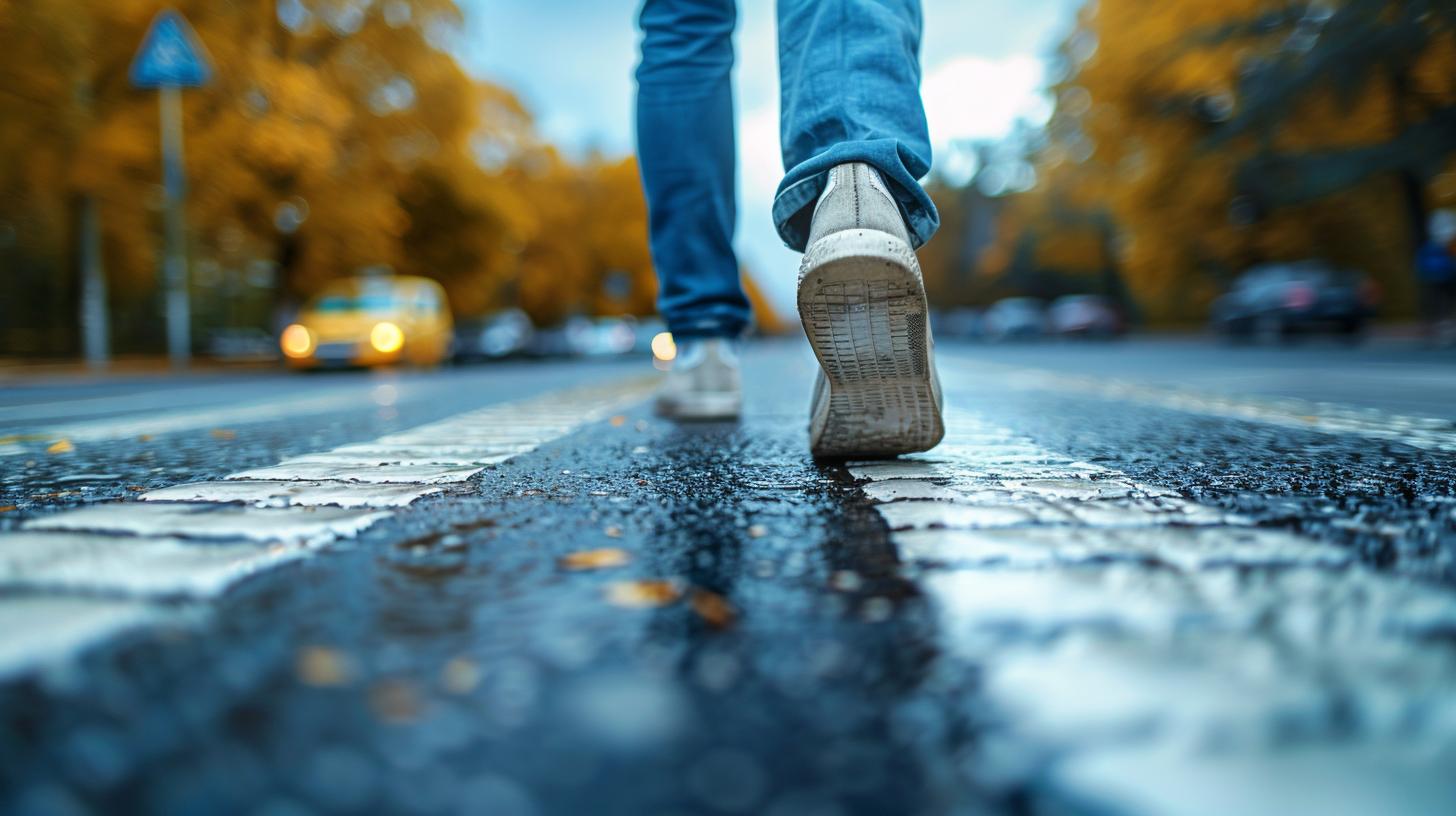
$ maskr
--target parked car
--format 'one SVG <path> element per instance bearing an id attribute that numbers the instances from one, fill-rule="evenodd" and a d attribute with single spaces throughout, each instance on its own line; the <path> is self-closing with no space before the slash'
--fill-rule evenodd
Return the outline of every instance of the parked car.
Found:
<path id="1" fill-rule="evenodd" d="M 376 366 L 403 363 L 426 366 L 437 365 L 447 357 L 452 340 L 452 320 L 443 288 L 432 280 L 410 276 L 355 277 L 332 282 L 306 304 L 295 321 L 281 332 L 279 345 L 290 368 L 304 369 L 334 366 Z"/>
<path id="2" fill-rule="evenodd" d="M 577 315 L 566 319 L 562 324 L 536 330 L 528 347 L 528 354 L 534 357 L 549 358 L 572 357 L 587 354 L 594 339 L 595 329 L 591 319 Z"/>
<path id="3" fill-rule="evenodd" d="M 1096 295 L 1072 295 L 1059 298 L 1053 302 L 1048 313 L 1050 329 L 1057 336 L 1107 339 L 1121 336 L 1125 330 L 1125 323 L 1120 312 L 1109 299 Z"/>
<path id="4" fill-rule="evenodd" d="M 1047 319 L 1043 303 L 1038 299 L 1026 297 L 1002 299 L 989 308 L 984 317 L 984 333 L 988 340 L 1000 341 L 1041 338 L 1047 331 Z"/>
<path id="5" fill-rule="evenodd" d="M 970 340 L 982 338 L 984 332 L 984 316 L 980 310 L 967 307 L 960 307 L 933 312 L 931 318 L 932 327 L 936 338 L 944 340 Z"/>
<path id="6" fill-rule="evenodd" d="M 458 322 L 455 330 L 453 356 L 457 362 L 477 362 L 502 359 L 527 353 L 535 334 L 535 328 L 529 316 L 521 309 L 506 309 L 482 318 Z"/>
<path id="7" fill-rule="evenodd" d="M 1298 334 L 1328 329 L 1349 337 L 1358 337 L 1378 307 L 1379 293 L 1373 281 L 1361 272 L 1336 268 L 1321 261 L 1307 260 L 1298 262 L 1265 264 L 1251 268 L 1236 280 L 1230 291 L 1215 301 L 1211 313 L 1211 322 L 1215 330 L 1234 339 L 1249 338 L 1268 341 L 1285 340 Z"/>

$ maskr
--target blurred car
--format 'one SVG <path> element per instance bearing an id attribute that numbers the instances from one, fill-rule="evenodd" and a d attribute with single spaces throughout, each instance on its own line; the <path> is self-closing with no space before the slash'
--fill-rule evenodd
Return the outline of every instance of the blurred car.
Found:
<path id="1" fill-rule="evenodd" d="M 987 310 L 984 317 L 984 333 L 988 339 L 998 341 L 1041 338 L 1047 331 L 1047 319 L 1043 303 L 1038 299 L 1026 297 L 1002 299 Z"/>
<path id="2" fill-rule="evenodd" d="M 591 319 L 577 315 L 569 318 L 559 325 L 536 329 L 528 346 L 527 353 L 532 357 L 548 358 L 571 357 L 585 354 L 594 330 Z"/>
<path id="3" fill-rule="evenodd" d="M 628 317 L 597 318 L 592 324 L 584 346 L 584 353 L 589 356 L 615 356 L 629 353 L 635 348 L 637 340 L 636 325 L 635 319 Z"/>
<path id="4" fill-rule="evenodd" d="M 964 307 L 944 310 L 934 312 L 931 318 L 932 328 L 937 339 L 962 340 L 978 339 L 984 335 L 984 317 L 982 312 L 973 308 Z"/>
<path id="5" fill-rule="evenodd" d="M 226 328 L 213 331 L 208 336 L 206 348 L 208 356 L 217 360 L 232 362 L 268 362 L 277 360 L 279 349 L 270 331 L 259 328 Z"/>
<path id="6" fill-rule="evenodd" d="M 475 362 L 502 359 L 526 353 L 531 346 L 535 333 L 535 328 L 529 316 L 521 309 L 507 309 L 479 319 L 457 322 L 454 336 L 453 357 L 458 362 Z"/>
<path id="7" fill-rule="evenodd" d="M 1064 337 L 1113 338 L 1122 335 L 1126 328 L 1120 312 L 1108 298 L 1096 295 L 1072 295 L 1059 298 L 1053 302 L 1048 312 L 1049 329 L 1055 335 Z"/>
<path id="8" fill-rule="evenodd" d="M 1359 271 L 1335 268 L 1320 260 L 1265 264 L 1251 268 L 1236 280 L 1230 291 L 1214 302 L 1210 320 L 1215 330 L 1234 339 L 1250 338 L 1268 341 L 1286 340 L 1297 334 L 1321 330 L 1331 330 L 1349 337 L 1358 337 L 1378 307 L 1379 293 L 1373 281 Z"/>
<path id="9" fill-rule="evenodd" d="M 289 366 L 300 369 L 339 366 L 373 366 L 403 363 L 424 366 L 438 365 L 448 356 L 452 339 L 452 321 L 444 290 L 435 282 L 424 278 L 403 276 L 349 278 L 329 284 L 303 307 L 296 321 L 282 331 L 279 343 Z"/>

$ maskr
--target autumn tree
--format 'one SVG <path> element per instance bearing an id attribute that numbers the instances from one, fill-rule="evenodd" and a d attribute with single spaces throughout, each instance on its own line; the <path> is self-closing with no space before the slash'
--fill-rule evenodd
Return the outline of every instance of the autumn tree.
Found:
<path id="1" fill-rule="evenodd" d="M 1425 212 L 1456 190 L 1443 174 L 1456 143 L 1449 116 L 1456 65 L 1450 4 L 1432 2 L 1235 0 L 1218 3 L 1178 0 L 1152 5 L 1125 0 L 1101 0 L 1082 9 L 1075 29 L 1060 49 L 1055 112 L 1036 161 L 1038 187 L 1013 202 L 1003 238 L 986 260 L 1004 274 L 1017 257 L 1059 255 L 1058 265 L 1096 267 L 1108 242 L 1088 241 L 1079 249 L 1071 223 L 1096 223 L 1099 210 L 1108 217 L 1119 275 L 1150 319 L 1169 323 L 1202 320 L 1207 304 L 1240 270 L 1260 261 L 1313 257 L 1368 271 L 1383 283 L 1395 312 L 1410 308 L 1412 297 L 1411 253 L 1423 234 Z"/>
<path id="2" fill-rule="evenodd" d="M 462 315 L 521 304 L 542 322 L 599 310 L 644 314 L 652 308 L 644 207 L 632 162 L 565 159 L 538 138 L 530 114 L 509 91 L 466 74 L 448 47 L 463 21 L 454 0 L 182 0 L 173 4 L 191 21 L 217 70 L 211 86 L 185 92 L 189 243 L 197 301 L 231 297 L 210 287 L 209 275 L 268 283 L 266 302 L 279 310 L 297 304 L 332 278 L 378 265 L 442 280 Z M 0 4 L 0 80 L 0 260 L 9 295 L 0 306 L 0 350 L 53 353 L 74 348 L 77 201 L 95 201 L 103 227 L 105 260 L 119 332 L 136 349 L 156 349 L 160 163 L 156 95 L 130 88 L 126 68 L 162 0 L 6 0 Z M 603 297 L 603 279 L 629 277 L 626 296 Z"/>

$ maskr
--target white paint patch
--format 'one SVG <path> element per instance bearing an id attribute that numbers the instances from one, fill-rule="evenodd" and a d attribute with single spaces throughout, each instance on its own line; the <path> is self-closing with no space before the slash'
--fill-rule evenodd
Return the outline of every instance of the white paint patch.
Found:
<path id="1" fill-rule="evenodd" d="M 294 417 L 329 413 L 358 407 L 361 398 L 356 392 L 303 397 L 277 397 L 246 404 L 217 408 L 150 413 L 136 418 L 115 417 L 49 426 L 38 431 L 49 439 L 66 439 L 78 443 L 134 438 L 269 421 L 277 418 L 280 414 Z"/>
<path id="2" fill-rule="evenodd" d="M 382 466 L 406 466 L 410 467 L 431 466 L 464 467 L 474 466 L 478 467 L 492 465 L 509 460 L 520 452 L 514 451 L 509 453 L 489 454 L 481 452 L 458 454 L 432 452 L 426 449 L 412 449 L 394 453 L 346 451 L 339 450 L 296 457 L 285 460 L 282 465 L 315 464 L 377 467 Z"/>
<path id="3" fill-rule="evenodd" d="M 365 484 L 418 484 L 435 485 L 463 483 L 484 469 L 479 467 L 461 467 L 430 465 L 381 465 L 350 463 L 290 463 L 244 471 L 227 476 L 228 480 L 305 481 L 329 480 Z"/>
<path id="4" fill-rule="evenodd" d="M 355 444 L 208 482 L 151 490 L 138 501 L 99 504 L 33 519 L 20 532 L 0 533 L 0 584 L 48 594 L 0 599 L 0 674 L 17 672 L 63 658 L 123 630 L 176 616 L 135 600 L 98 600 L 55 593 L 80 592 L 140 597 L 165 595 L 210 598 L 247 576 L 307 554 L 308 549 L 354 536 L 420 497 L 442 492 L 441 484 L 460 484 L 487 466 L 521 454 L 644 398 L 654 384 L 650 380 L 576 389 L 473 411 L 367 443 Z M 166 432 L 274 417 L 281 406 L 275 400 L 259 407 L 185 413 L 129 422 L 84 423 L 64 429 L 70 438 L 84 440 Z M 353 406 L 358 400 L 353 396 L 289 403 L 291 414 Z"/>
<path id="5" fill-rule="evenodd" d="M 143 501 L 244 503 L 259 507 L 296 507 L 333 506 L 349 508 L 393 508 L 407 506 L 420 498 L 442 492 L 442 488 L 413 485 L 370 485 L 333 482 L 283 481 L 248 481 L 236 480 L 187 484 L 145 492 L 138 497 Z"/>
<path id="6" fill-rule="evenodd" d="M 61 662 L 107 638 L 151 624 L 161 619 L 158 609 L 143 601 L 76 597 L 61 595 L 22 595 L 0 598 L 0 632 L 6 633 L 0 639 L 0 678 L 24 672 L 39 665 Z"/>
<path id="7" fill-rule="evenodd" d="M 1259 529 L 1237 515 L 1186 500 L 1167 488 L 1137 482 L 1116 471 L 1063 457 L 967 414 L 951 414 L 947 444 L 923 457 L 850 466 L 888 524 L 902 560 L 923 572 L 920 582 L 937 606 L 949 654 L 981 666 L 987 697 L 1009 725 L 1004 756 L 1056 756 L 1047 774 L 1071 802 L 1105 802 L 1118 812 L 1188 814 L 1444 812 L 1453 798 L 1446 762 L 1456 761 L 1456 654 L 1442 634 L 1456 631 L 1456 600 L 1452 594 L 1359 566 L 1348 550 L 1291 533 Z M 1381 755 L 1380 745 L 1422 746 L 1392 767 L 1404 784 L 1390 786 L 1382 776 L 1392 764 L 1358 760 Z M 1265 780 L 1264 767 L 1288 768 L 1298 783 Z M 1325 773 L 1340 775 L 1341 797 L 1324 794 Z M 1008 467 L 1040 471 L 1039 475 L 1008 476 Z"/>
<path id="8" fill-rule="evenodd" d="M 304 550 L 280 545 L 198 543 L 172 538 L 120 538 L 111 535 L 53 532 L 20 532 L 0 536 L 0 587 L 119 594 L 150 597 L 210 597 L 252 574 L 301 556 Z"/>
<path id="9" fill-rule="evenodd" d="M 1449 778 L 1456 756 L 1393 740 L 1382 744 L 1344 744 L 1332 739 L 1333 744 L 1241 753 L 1203 751 L 1195 764 L 1163 751 L 1141 747 L 1100 752 L 1072 760 L 1057 773 L 1062 786 L 1099 792 L 1099 800 L 1110 812 L 1182 814 L 1186 816 L 1223 816 L 1254 813 L 1317 814 L 1324 816 L 1367 816 L 1400 812 L 1432 814 L 1456 813 L 1456 786 Z M 1392 803 L 1400 803 L 1401 810 L 1392 810 Z"/>
<path id="10" fill-rule="evenodd" d="M 1219 418 L 1240 420 L 1336 435 L 1350 435 L 1405 444 L 1422 449 L 1456 452 L 1456 422 L 1438 418 L 1403 415 L 1345 405 L 1288 398 L 1266 398 L 1220 394 L 1099 377 L 1091 377 L 960 360 L 950 361 L 950 366 L 964 371 L 967 377 L 992 378 L 1008 387 L 1129 402 Z"/>
<path id="11" fill-rule="evenodd" d="M 131 535 L 270 542 L 307 547 L 319 546 L 341 538 L 354 536 L 391 514 L 385 512 L 327 507 L 258 508 L 224 504 L 153 502 L 145 503 L 115 502 L 88 506 L 31 520 L 22 526 L 27 530 L 77 531 Z"/>

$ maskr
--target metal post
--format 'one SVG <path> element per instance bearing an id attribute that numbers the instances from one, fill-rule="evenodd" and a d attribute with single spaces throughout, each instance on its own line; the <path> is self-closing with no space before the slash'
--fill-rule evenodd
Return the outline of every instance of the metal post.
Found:
<path id="1" fill-rule="evenodd" d="M 101 254 L 101 228 L 94 196 L 86 195 L 81 202 L 80 249 L 82 284 L 80 303 L 80 319 L 84 353 L 88 366 L 94 370 L 105 369 L 109 361 L 109 328 L 106 283 Z"/>
<path id="2" fill-rule="evenodd" d="M 183 149 L 183 117 L 181 89 L 173 84 L 160 87 L 161 128 L 165 199 L 164 232 L 165 239 L 164 266 L 165 308 L 168 352 L 173 368 L 183 368 L 188 364 L 190 356 L 190 313 L 185 235 L 185 175 Z"/>

